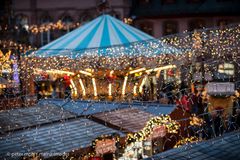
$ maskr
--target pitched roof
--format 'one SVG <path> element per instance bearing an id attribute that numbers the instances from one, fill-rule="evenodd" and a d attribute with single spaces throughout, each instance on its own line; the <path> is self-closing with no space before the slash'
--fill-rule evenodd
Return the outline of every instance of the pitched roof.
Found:
<path id="1" fill-rule="evenodd" d="M 52 104 L 56 106 L 61 107 L 65 110 L 70 112 L 79 116 L 83 115 L 84 116 L 98 113 L 102 112 L 106 112 L 125 108 L 129 108 L 133 107 L 138 109 L 152 114 L 156 116 L 163 114 L 169 114 L 175 109 L 175 105 L 161 104 L 158 102 L 136 102 L 128 103 L 129 102 L 122 103 L 118 102 L 98 101 L 84 101 L 82 100 L 68 101 L 61 99 L 43 99 L 38 102 L 39 105 L 43 105 Z"/>
<path id="2" fill-rule="evenodd" d="M 179 51 L 173 47 L 169 46 L 147 34 L 129 25 L 128 25 L 117 19 L 108 15 L 102 15 L 88 23 L 57 39 L 42 47 L 37 51 L 30 54 L 32 56 L 43 57 L 62 56 L 66 56 L 72 58 L 77 58 L 83 55 L 100 55 L 104 56 L 109 55 L 113 56 L 120 55 L 131 55 L 140 54 L 144 55 L 149 54 L 153 55 L 158 54 L 163 52 L 168 53 L 175 53 Z M 134 43 L 138 43 L 138 47 L 134 46 Z"/>
<path id="3" fill-rule="evenodd" d="M 48 153 L 43 157 L 49 157 L 54 156 L 54 153 L 58 153 L 61 154 L 70 152 L 73 150 L 89 147 L 92 145 L 92 141 L 96 138 L 102 135 L 109 134 L 107 135 L 116 133 L 123 137 L 124 134 L 120 132 L 97 123 L 87 119 L 81 118 L 77 118 L 79 119 L 74 119 L 66 121 L 42 126 L 26 130 L 17 131 L 1 137 L 0 142 L 0 157 L 8 159 L 19 159 L 15 156 L 11 157 L 11 154 L 6 153 L 20 153 L 19 155 L 26 153 L 43 153 L 41 154 Z"/>
<path id="4" fill-rule="evenodd" d="M 47 105 L 36 106 L 32 107 L 15 109 L 11 110 L 7 110 L 0 112 L 0 134 L 4 134 L 8 132 L 11 132 L 15 130 L 19 130 L 28 128 L 33 127 L 39 125 L 50 123 L 62 120 L 64 119 L 73 118 L 76 116 L 58 107 L 56 107 L 50 104 L 45 104 Z"/>
<path id="5" fill-rule="evenodd" d="M 139 110 L 136 108 L 124 108 L 126 109 L 121 109 L 113 111 L 107 112 L 98 113 L 91 116 L 97 120 L 99 120 L 103 123 L 108 123 L 106 124 L 112 125 L 117 128 L 124 131 L 129 132 L 135 132 L 139 131 L 144 128 L 144 127 L 146 124 L 154 115 L 150 114 L 150 113 Z"/>
<path id="6" fill-rule="evenodd" d="M 222 136 L 206 141 L 196 143 L 198 144 L 193 144 L 185 145 L 179 148 L 172 149 L 165 152 L 160 153 L 150 158 L 146 158 L 146 160 L 153 160 L 151 159 L 158 160 L 162 160 L 187 159 L 198 160 L 207 159 L 211 160 L 228 159 L 240 159 L 239 151 L 240 147 L 240 138 L 239 140 L 240 132 L 237 131 L 233 132 L 227 133 Z"/>

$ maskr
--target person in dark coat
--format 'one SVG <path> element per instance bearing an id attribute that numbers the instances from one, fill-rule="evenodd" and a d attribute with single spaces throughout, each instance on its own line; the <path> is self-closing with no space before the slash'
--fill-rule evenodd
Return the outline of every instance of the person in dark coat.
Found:
<path id="1" fill-rule="evenodd" d="M 197 115 L 198 113 L 199 108 L 198 104 L 199 106 L 198 101 L 198 96 L 197 98 L 198 94 L 197 96 L 198 92 L 196 89 L 194 92 L 194 94 L 191 94 L 189 99 L 190 101 L 191 107 L 192 105 L 191 109 L 191 113 Z"/>

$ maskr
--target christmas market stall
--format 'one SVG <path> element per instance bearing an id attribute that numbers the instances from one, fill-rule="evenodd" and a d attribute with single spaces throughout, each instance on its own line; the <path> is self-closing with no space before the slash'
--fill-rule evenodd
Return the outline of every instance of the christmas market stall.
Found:
<path id="1" fill-rule="evenodd" d="M 0 109 L 7 109 L 13 107 L 20 107 L 22 102 L 20 97 L 18 97 L 20 93 L 20 90 L 19 85 L 20 87 L 19 69 L 16 52 L 15 54 L 11 52 L 13 51 L 4 49 L 2 50 L 4 51 L 0 50 L 0 107 L 1 105 Z M 0 48 L 1 46 L 2 41 L 0 41 Z"/>
<path id="2" fill-rule="evenodd" d="M 118 130 L 127 134 L 124 147 L 120 151 L 120 157 L 125 158 L 133 159 L 137 159 L 150 156 L 156 153 L 158 153 L 164 150 L 164 143 L 167 137 L 173 134 L 177 134 L 180 127 L 179 123 L 172 119 L 168 116 L 161 115 L 157 116 L 148 112 L 144 111 L 134 107 L 124 108 L 107 112 L 97 113 L 91 116 L 94 121 L 107 125 L 107 126 Z"/>
<path id="3" fill-rule="evenodd" d="M 141 99 L 145 96 L 147 100 L 153 100 L 157 98 L 158 80 L 161 71 L 165 71 L 165 80 L 169 75 L 179 79 L 179 70 L 173 61 L 180 55 L 180 51 L 128 25 L 108 15 L 103 15 L 80 27 L 35 51 L 30 54 L 27 59 L 33 68 L 34 79 L 39 85 L 41 92 L 39 98 L 43 95 L 49 96 L 53 92 L 55 96 L 62 97 L 68 97 L 85 99 L 118 100 L 123 98 L 136 99 Z M 51 83 L 45 84 L 46 80 L 55 82 L 55 87 Z M 167 74 L 169 69 L 173 73 L 177 75 Z M 143 95 L 148 93 L 148 95 Z"/>
<path id="4" fill-rule="evenodd" d="M 211 82 L 207 84 L 208 103 L 209 103 L 208 107 L 208 111 L 212 113 L 212 114 L 216 116 L 217 114 L 218 113 L 214 113 L 218 111 L 222 112 L 224 118 L 226 118 L 233 114 L 233 104 L 234 100 L 233 97 L 235 94 L 235 87 L 234 83 L 230 82 Z"/>
<path id="5" fill-rule="evenodd" d="M 111 146 L 117 154 L 119 149 L 118 142 L 126 135 L 121 132 L 108 127 L 85 118 L 79 117 L 53 105 L 45 105 L 43 106 L 38 106 L 4 111 L 0 113 L 0 119 L 2 123 L 0 125 L 0 134 L 1 138 L 0 143 L 0 156 L 4 159 L 32 159 L 36 158 L 49 159 L 62 159 L 74 157 L 81 157 L 81 159 L 87 159 L 91 157 L 95 157 L 109 151 L 104 145 L 110 144 L 108 139 L 110 136 L 114 143 L 111 143 Z"/>

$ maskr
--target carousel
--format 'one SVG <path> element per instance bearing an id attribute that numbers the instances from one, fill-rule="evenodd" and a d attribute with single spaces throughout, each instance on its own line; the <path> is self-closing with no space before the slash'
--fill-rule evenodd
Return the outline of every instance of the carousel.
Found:
<path id="1" fill-rule="evenodd" d="M 41 94 L 52 95 L 62 98 L 66 97 L 65 93 L 69 92 L 68 96 L 75 99 L 92 99 L 105 100 L 140 99 L 147 95 L 149 100 L 155 100 L 161 79 L 168 81 L 173 81 L 178 82 L 180 79 L 180 71 L 176 65 L 175 61 L 179 60 L 180 51 L 141 31 L 113 17 L 104 14 L 100 16 L 88 23 L 59 38 L 36 51 L 31 52 L 27 57 L 25 66 L 29 71 L 25 73 L 32 73 L 29 80 L 35 82 L 38 86 L 38 90 L 41 90 Z M 29 86 L 34 86 L 29 83 Z"/>

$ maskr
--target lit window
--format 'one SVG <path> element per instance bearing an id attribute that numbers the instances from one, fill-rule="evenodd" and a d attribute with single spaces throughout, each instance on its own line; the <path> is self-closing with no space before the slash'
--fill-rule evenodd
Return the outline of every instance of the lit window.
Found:
<path id="1" fill-rule="evenodd" d="M 42 46 L 46 44 L 50 43 L 53 38 L 53 36 L 50 30 L 46 30 L 48 31 L 41 32 L 41 44 Z M 40 21 L 41 25 L 47 25 L 52 22 L 52 20 L 50 16 L 49 15 L 45 15 L 44 17 L 43 15 Z"/>
<path id="2" fill-rule="evenodd" d="M 234 65 L 229 63 L 223 63 L 225 64 L 220 64 L 218 67 L 218 72 L 220 73 L 224 73 L 228 75 L 234 75 Z"/>
<path id="3" fill-rule="evenodd" d="M 24 26 L 28 25 L 28 17 L 24 15 L 20 14 L 18 15 L 17 15 L 15 19 L 16 21 L 16 25 L 23 27 L 26 27 Z"/>

